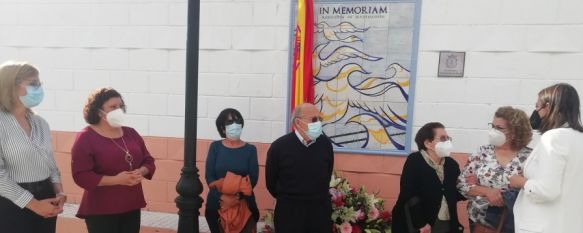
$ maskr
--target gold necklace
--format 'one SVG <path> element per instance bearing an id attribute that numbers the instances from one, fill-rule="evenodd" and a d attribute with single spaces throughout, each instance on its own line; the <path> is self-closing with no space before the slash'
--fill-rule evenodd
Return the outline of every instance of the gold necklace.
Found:
<path id="1" fill-rule="evenodd" d="M 125 141 L 124 138 L 123 131 L 122 133 L 122 137 L 121 137 L 124 147 L 122 147 L 117 143 L 113 140 L 113 138 L 105 136 L 108 138 L 120 149 L 124 152 L 125 152 L 124 158 L 127 163 L 128 163 L 129 167 L 129 171 L 132 171 L 133 169 L 133 165 L 132 163 L 134 159 L 132 155 L 129 152 L 129 150 Z M 105 131 L 99 128 L 100 131 L 104 132 Z M 96 126 L 95 128 L 97 128 Z"/>
<path id="2" fill-rule="evenodd" d="M 129 171 L 131 171 L 133 170 L 133 166 L 132 164 L 133 160 L 133 156 L 129 153 L 129 150 L 125 141 L 123 137 L 123 135 L 121 138 L 124 146 L 123 148 L 111 138 L 110 139 L 114 144 L 124 152 L 125 152 L 124 158 L 127 163 L 128 163 L 129 167 Z"/>

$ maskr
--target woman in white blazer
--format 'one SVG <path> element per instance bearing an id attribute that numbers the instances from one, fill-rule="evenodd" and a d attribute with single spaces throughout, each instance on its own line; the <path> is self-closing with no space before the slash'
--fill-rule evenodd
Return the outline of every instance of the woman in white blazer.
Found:
<path id="1" fill-rule="evenodd" d="M 531 117 L 531 122 L 534 129 L 538 129 L 542 135 L 539 143 L 534 149 L 524 165 L 524 176 L 517 175 L 510 178 L 510 183 L 512 187 L 522 188 L 514 207 L 515 227 L 517 233 L 560 233 L 583 232 L 583 184 L 580 180 L 583 176 L 583 128 L 580 118 L 580 105 L 578 93 L 571 85 L 561 83 L 546 88 L 539 92 L 536 108 Z"/>

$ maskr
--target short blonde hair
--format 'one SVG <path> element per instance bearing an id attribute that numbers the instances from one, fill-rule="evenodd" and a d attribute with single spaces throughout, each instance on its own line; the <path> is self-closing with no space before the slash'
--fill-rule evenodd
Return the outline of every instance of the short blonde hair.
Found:
<path id="1" fill-rule="evenodd" d="M 0 108 L 2 111 L 9 112 L 13 110 L 17 99 L 16 93 L 15 91 L 16 85 L 20 84 L 24 79 L 31 77 L 37 77 L 39 73 L 38 69 L 32 65 L 26 62 L 11 61 L 7 61 L 0 65 Z"/>

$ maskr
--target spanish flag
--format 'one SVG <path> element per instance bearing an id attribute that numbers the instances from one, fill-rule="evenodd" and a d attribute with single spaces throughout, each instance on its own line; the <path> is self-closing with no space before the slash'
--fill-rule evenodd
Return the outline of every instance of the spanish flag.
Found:
<path id="1" fill-rule="evenodd" d="M 314 103 L 314 92 L 312 68 L 312 60 L 314 21 L 313 0 L 297 0 L 298 2 L 296 22 L 295 37 L 293 49 L 292 83 L 291 106 L 292 111 L 297 106 L 303 103 Z"/>

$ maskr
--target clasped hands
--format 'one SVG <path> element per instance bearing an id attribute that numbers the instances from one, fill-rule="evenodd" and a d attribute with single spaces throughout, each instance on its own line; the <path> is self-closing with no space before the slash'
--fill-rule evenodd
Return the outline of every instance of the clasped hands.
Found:
<path id="1" fill-rule="evenodd" d="M 502 195 L 502 193 L 505 191 L 501 189 L 484 187 L 486 188 L 484 192 L 485 196 L 489 203 L 493 206 L 504 206 L 504 201 Z M 522 174 L 517 174 L 519 175 L 514 175 L 509 178 L 509 187 L 514 188 L 523 188 L 526 180 Z M 473 185 L 479 185 L 479 181 L 475 173 L 470 175 L 466 176 L 466 183 Z"/>
<path id="2" fill-rule="evenodd" d="M 119 173 L 115 176 L 116 182 L 117 184 L 121 185 L 130 186 L 134 186 L 140 184 L 144 178 L 145 173 L 144 168 L 139 168 L 141 169 L 136 169 L 132 171 L 124 171 Z"/>
<path id="3" fill-rule="evenodd" d="M 33 199 L 29 203 L 26 207 L 38 215 L 42 217 L 47 218 L 55 217 L 59 214 L 63 212 L 64 203 L 66 202 L 67 198 L 66 194 L 60 193 L 54 198 L 50 198 L 41 200 Z"/>

